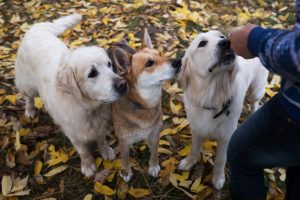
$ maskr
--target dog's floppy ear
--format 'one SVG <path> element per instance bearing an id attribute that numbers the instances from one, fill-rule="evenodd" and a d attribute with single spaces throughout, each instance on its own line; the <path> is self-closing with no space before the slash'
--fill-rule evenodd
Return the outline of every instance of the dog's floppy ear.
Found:
<path id="1" fill-rule="evenodd" d="M 116 46 L 111 49 L 111 58 L 113 63 L 114 69 L 114 71 L 118 74 L 124 74 L 129 66 L 131 65 L 132 55 L 132 54 L 120 47 Z"/>
<path id="2" fill-rule="evenodd" d="M 71 94 L 80 99 L 83 97 L 83 94 L 77 79 L 76 78 L 74 70 L 68 65 L 64 65 L 57 73 L 56 78 L 56 87 L 61 91 L 65 93 Z"/>
<path id="3" fill-rule="evenodd" d="M 146 27 L 144 30 L 144 34 L 143 39 L 142 48 L 147 48 L 152 49 L 152 42 L 150 36 L 148 32 L 148 30 Z"/>
<path id="4" fill-rule="evenodd" d="M 179 72 L 178 78 L 182 88 L 185 89 L 187 88 L 189 84 L 190 74 L 190 69 L 191 71 L 190 67 L 192 67 L 187 65 L 189 65 L 189 61 L 187 55 L 185 55 L 182 59 L 182 64 L 180 74 Z"/>

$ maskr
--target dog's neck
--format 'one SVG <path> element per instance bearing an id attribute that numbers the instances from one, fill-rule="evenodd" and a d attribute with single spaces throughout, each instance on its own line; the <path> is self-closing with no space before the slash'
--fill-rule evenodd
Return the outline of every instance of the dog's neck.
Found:
<path id="1" fill-rule="evenodd" d="M 127 95 L 130 100 L 138 105 L 138 104 L 146 108 L 152 108 L 157 106 L 160 103 L 162 88 L 161 84 L 157 86 L 147 87 L 140 87 L 136 86 L 130 87 L 129 94 Z"/>
<path id="2" fill-rule="evenodd" d="M 232 74 L 230 74 L 234 72 L 228 71 L 225 72 L 215 73 L 210 76 L 206 77 L 200 77 L 195 74 L 191 76 L 190 80 L 190 84 L 186 90 L 185 95 L 188 95 L 190 100 L 196 104 L 201 107 L 212 108 L 216 108 L 216 110 L 222 109 L 223 104 L 232 98 L 234 90 Z"/>

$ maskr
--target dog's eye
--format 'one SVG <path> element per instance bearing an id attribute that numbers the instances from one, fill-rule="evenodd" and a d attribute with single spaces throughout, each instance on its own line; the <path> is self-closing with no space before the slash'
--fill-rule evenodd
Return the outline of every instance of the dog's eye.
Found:
<path id="1" fill-rule="evenodd" d="M 207 41 L 203 40 L 205 41 L 201 41 L 198 46 L 198 49 L 200 47 L 204 47 L 207 43 Z"/>
<path id="2" fill-rule="evenodd" d="M 88 78 L 95 78 L 98 74 L 98 72 L 94 66 L 93 66 L 89 74 L 88 73 Z"/>
<path id="3" fill-rule="evenodd" d="M 112 68 L 111 62 L 109 60 L 108 65 L 109 66 L 107 67 Z"/>
<path id="4" fill-rule="evenodd" d="M 219 37 L 222 39 L 224 39 L 227 38 L 223 35 Z"/>
<path id="5" fill-rule="evenodd" d="M 146 64 L 145 65 L 146 69 L 148 67 L 151 67 L 154 63 L 154 61 L 152 60 L 148 60 Z"/>

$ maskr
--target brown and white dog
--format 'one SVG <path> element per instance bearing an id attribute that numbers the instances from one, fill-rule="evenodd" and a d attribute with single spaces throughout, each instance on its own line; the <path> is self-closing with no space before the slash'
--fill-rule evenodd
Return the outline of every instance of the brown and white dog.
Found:
<path id="1" fill-rule="evenodd" d="M 119 72 L 123 73 L 123 77 L 127 80 L 129 87 L 128 94 L 117 102 L 113 103 L 112 110 L 113 122 L 116 134 L 119 140 L 119 147 L 121 151 L 122 170 L 120 176 L 127 182 L 131 179 L 132 175 L 129 159 L 129 150 L 131 145 L 142 140 L 148 140 L 150 147 L 151 154 L 149 164 L 149 168 L 148 173 L 153 176 L 157 176 L 160 170 L 157 153 L 159 141 L 159 134 L 162 123 L 161 94 L 163 81 L 173 78 L 180 70 L 181 64 L 181 60 L 171 60 L 160 56 L 157 51 L 152 49 L 152 45 L 150 37 L 146 28 L 144 34 L 143 46 L 142 50 L 134 53 L 134 51 L 124 44 L 117 46 L 111 48 L 112 59 L 114 64 Z"/>

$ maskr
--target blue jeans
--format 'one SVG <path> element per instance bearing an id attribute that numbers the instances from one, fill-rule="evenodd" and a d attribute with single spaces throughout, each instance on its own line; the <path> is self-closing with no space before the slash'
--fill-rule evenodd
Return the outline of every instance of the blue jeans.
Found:
<path id="1" fill-rule="evenodd" d="M 274 97 L 246 120 L 234 133 L 230 141 L 227 154 L 229 167 L 230 189 L 235 199 L 242 200 L 261 200 L 266 199 L 266 192 L 263 168 L 281 167 L 285 167 L 287 171 L 286 188 L 287 186 L 286 196 L 286 200 L 300 200 L 300 123 L 290 118 L 282 109 L 278 101 L 279 94 Z"/>

